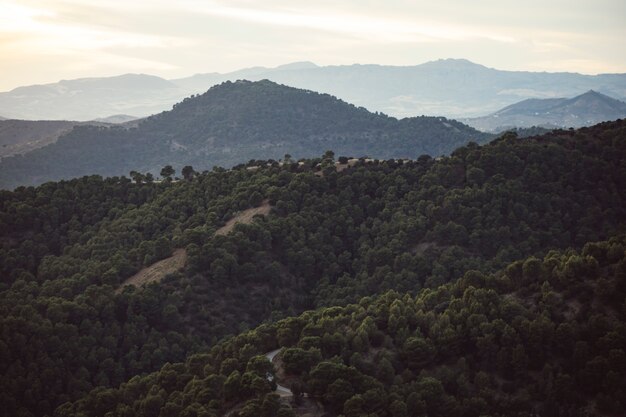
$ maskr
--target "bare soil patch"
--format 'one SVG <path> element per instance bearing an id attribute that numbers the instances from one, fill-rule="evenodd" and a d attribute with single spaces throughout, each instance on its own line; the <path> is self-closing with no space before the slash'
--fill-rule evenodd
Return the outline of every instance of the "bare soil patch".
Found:
<path id="1" fill-rule="evenodd" d="M 340 172 L 350 167 L 352 167 L 356 165 L 359 161 L 359 159 L 354 158 L 348 160 L 347 163 L 343 164 L 336 162 L 335 165 L 337 172 Z"/>
<path id="2" fill-rule="evenodd" d="M 428 249 L 433 248 L 438 248 L 438 245 L 434 242 L 423 242 L 418 244 L 411 248 L 411 253 L 421 255 L 423 255 Z"/>
<path id="3" fill-rule="evenodd" d="M 128 279 L 118 288 L 117 292 L 121 292 L 124 286 L 129 285 L 140 287 L 145 284 L 161 281 L 166 275 L 173 273 L 183 268 L 187 259 L 187 254 L 185 249 L 176 249 L 171 257 L 159 261 L 143 269 Z"/>
<path id="4" fill-rule="evenodd" d="M 136 274 L 126 280 L 115 292 L 121 292 L 124 286 L 131 285 L 139 288 L 143 285 L 153 282 L 159 282 L 167 275 L 175 272 L 183 268 L 187 259 L 187 254 L 185 249 L 176 249 L 171 257 L 159 261 L 141 270 Z M 271 212 L 271 207 L 268 200 L 264 200 L 259 207 L 252 208 L 239 212 L 222 227 L 215 232 L 215 235 L 227 235 L 237 223 L 251 224 L 255 215 L 267 215 Z"/>
<path id="5" fill-rule="evenodd" d="M 265 216 L 269 214 L 271 210 L 271 205 L 269 204 L 269 200 L 264 200 L 259 207 L 252 208 L 244 210 L 238 213 L 232 218 L 228 220 L 224 226 L 218 229 L 215 233 L 215 235 L 225 235 L 229 233 L 233 230 L 234 226 L 239 223 L 248 224 L 252 223 L 253 219 L 255 215 L 261 215 Z"/>

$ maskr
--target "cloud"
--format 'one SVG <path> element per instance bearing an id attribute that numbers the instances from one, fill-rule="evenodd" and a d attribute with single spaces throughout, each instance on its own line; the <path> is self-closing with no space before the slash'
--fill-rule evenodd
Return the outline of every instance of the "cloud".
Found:
<path id="1" fill-rule="evenodd" d="M 11 3 L 0 4 L 0 33 L 13 33 L 23 40 L 17 44 L 21 47 L 30 47 L 36 53 L 56 51 L 60 52 L 74 50 L 89 50 L 116 47 L 127 47 L 131 48 L 140 47 L 163 48 L 176 46 L 180 41 L 174 38 L 119 30 L 113 30 L 89 24 L 68 24 L 60 20 L 60 16 L 51 9 L 26 7 Z"/>
<path id="2" fill-rule="evenodd" d="M 298 60 L 308 60 L 323 64 L 375 63 L 397 65 L 411 65 L 434 59 L 451 57 L 466 58 L 495 68 L 597 72 L 626 70 L 626 51 L 623 47 L 626 31 L 623 21 L 626 5 L 622 0 L 596 0 L 601 4 L 589 2 L 530 0 L 518 4 L 499 0 L 426 2 L 422 0 L 353 0 L 308 2 L 289 0 L 103 0 L 0 0 L 0 69 L 3 75 L 0 88 L 53 80 L 59 73 L 63 78 L 110 75 L 115 72 L 141 71 L 163 76 L 180 77 L 196 72 L 225 71 L 256 65 L 270 66 Z"/>
<path id="3" fill-rule="evenodd" d="M 299 10 L 273 9 L 253 7 L 236 7 L 215 3 L 207 4 L 187 1 L 182 3 L 182 7 L 187 7 L 188 11 L 200 12 L 212 16 L 268 25 L 296 28 L 304 28 L 335 33 L 374 42 L 429 42 L 441 40 L 469 40 L 475 38 L 484 38 L 501 42 L 513 42 L 511 38 L 501 34 L 491 33 L 481 29 L 424 20 L 409 20 L 400 18 L 380 17 L 373 17 L 352 12 L 348 13 L 334 10 Z"/>

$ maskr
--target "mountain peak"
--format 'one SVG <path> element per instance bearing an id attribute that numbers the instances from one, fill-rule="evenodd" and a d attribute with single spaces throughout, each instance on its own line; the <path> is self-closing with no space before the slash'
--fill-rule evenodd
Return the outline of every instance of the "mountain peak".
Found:
<path id="1" fill-rule="evenodd" d="M 468 120 L 469 124 L 479 129 L 490 131 L 496 131 L 511 127 L 519 127 L 523 128 L 537 126 L 552 128 L 575 127 L 589 126 L 600 122 L 614 120 L 626 117 L 626 103 L 591 89 L 583 94 L 570 98 L 528 99 L 508 106 L 488 116 Z"/>
<path id="2" fill-rule="evenodd" d="M 578 96 L 579 97 L 609 97 L 607 96 L 592 89 L 591 89 Z"/>
<path id="3" fill-rule="evenodd" d="M 129 130 L 122 127 L 95 128 L 91 127 L 76 128 L 45 149 L 38 149 L 19 158 L 5 158 L 0 164 L 0 187 L 10 188 L 19 185 L 37 183 L 52 179 L 76 177 L 95 173 L 102 175 L 121 175 L 137 169 L 156 173 L 166 164 L 179 167 L 190 165 L 202 170 L 217 166 L 229 167 L 255 159 L 277 159 L 288 153 L 296 157 L 315 157 L 332 148 L 338 155 L 355 156 L 368 156 L 381 159 L 402 158 L 415 159 L 424 154 L 436 156 L 446 154 L 472 140 L 479 142 L 488 137 L 465 125 L 439 117 L 418 117 L 399 120 L 355 106 L 330 95 L 287 86 L 266 79 L 259 81 L 228 81 L 213 87 L 203 94 L 192 96 L 175 105 L 173 109 L 142 120 L 135 129 Z"/>
<path id="4" fill-rule="evenodd" d="M 587 102 L 592 101 L 601 102 L 610 107 L 624 108 L 626 107 L 626 103 L 594 90 L 588 90 L 588 91 L 573 98 L 568 101 L 572 103 L 584 101 Z"/>
<path id="5" fill-rule="evenodd" d="M 446 58 L 427 62 L 421 65 L 424 66 L 429 66 L 447 68 L 457 68 L 461 69 L 480 68 L 486 68 L 485 66 L 478 64 L 463 58 Z"/>
<path id="6" fill-rule="evenodd" d="M 308 61 L 302 61 L 298 62 L 295 62 L 281 65 L 275 68 L 275 69 L 284 70 L 294 70 L 311 69 L 318 68 L 318 67 L 315 63 Z"/>

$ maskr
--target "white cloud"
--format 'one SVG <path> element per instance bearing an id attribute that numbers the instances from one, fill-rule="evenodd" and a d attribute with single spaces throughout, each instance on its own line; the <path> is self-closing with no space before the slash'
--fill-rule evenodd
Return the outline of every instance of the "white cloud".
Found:
<path id="1" fill-rule="evenodd" d="M 565 70 L 585 72 L 626 71 L 625 25 L 626 3 L 620 0 L 553 0 L 528 0 L 522 3 L 503 0 L 483 0 L 476 2 L 457 0 L 428 1 L 418 0 L 354 0 L 332 1 L 268 0 L 262 1 L 244 0 L 0 0 L 0 72 L 0 89 L 47 80 L 52 82 L 63 70 L 62 78 L 109 75 L 115 72 L 140 71 L 175 77 L 199 72 L 222 71 L 257 65 L 275 65 L 297 60 L 308 60 L 323 64 L 374 63 L 404 65 L 418 64 L 427 60 L 450 57 L 467 58 L 492 67 L 507 69 Z"/>

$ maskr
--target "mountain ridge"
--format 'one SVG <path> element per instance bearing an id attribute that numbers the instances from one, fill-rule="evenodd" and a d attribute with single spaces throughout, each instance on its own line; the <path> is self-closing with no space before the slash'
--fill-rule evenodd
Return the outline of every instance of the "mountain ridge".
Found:
<path id="1" fill-rule="evenodd" d="M 87 125 L 96 126 L 109 126 L 114 122 L 103 120 L 95 120 L 86 122 L 82 122 L 61 120 L 38 120 L 36 121 L 26 120 L 4 119 L 0 118 L 0 159 L 11 156 L 23 154 L 48 145 L 55 142 L 60 137 L 65 134 L 70 132 L 74 127 Z"/>
<path id="2" fill-rule="evenodd" d="M 423 117 L 398 119 L 377 113 L 373 113 L 332 96 L 286 86 L 266 80 L 255 82 L 248 81 L 226 82 L 213 87 L 204 94 L 187 98 L 168 111 L 140 120 L 134 129 L 122 126 L 104 127 L 79 126 L 54 143 L 18 157 L 6 158 L 0 161 L 0 185 L 4 187 L 38 184 L 46 181 L 92 174 L 110 175 L 127 175 L 130 170 L 148 171 L 156 175 L 164 165 L 172 165 L 179 169 L 189 164 L 202 171 L 216 166 L 229 167 L 256 159 L 279 159 L 288 153 L 297 158 L 317 156 L 330 149 L 341 155 L 380 158 L 416 158 L 423 154 L 438 155 L 446 154 L 470 141 L 483 142 L 491 137 L 456 121 L 438 117 Z"/>
<path id="3" fill-rule="evenodd" d="M 495 132 L 515 127 L 526 128 L 535 126 L 547 128 L 562 128 L 590 126 L 601 122 L 626 118 L 626 103 L 593 90 L 589 90 L 583 94 L 570 98 L 529 99 L 513 104 L 487 116 L 461 120 L 464 122 L 482 131 Z"/>
<path id="4" fill-rule="evenodd" d="M 491 68 L 463 59 L 442 59 L 411 66 L 398 66 L 363 64 L 319 66 L 305 61 L 282 65 L 274 68 L 254 67 L 223 73 L 200 73 L 192 76 L 168 80 L 154 76 L 135 74 L 104 78 L 85 78 L 91 82 L 101 81 L 108 87 L 89 90 L 73 90 L 71 81 L 26 87 L 0 93 L 0 111 L 5 117 L 27 119 L 55 119 L 90 120 L 114 114 L 126 113 L 142 117 L 168 109 L 175 103 L 192 94 L 202 93 L 212 86 L 228 80 L 233 81 L 244 78 L 253 81 L 267 79 L 290 86 L 331 94 L 351 103 L 398 117 L 425 115 L 453 117 L 478 117 L 495 111 L 525 98 L 574 96 L 590 89 L 626 99 L 626 74 L 610 74 L 588 75 L 573 73 L 546 73 L 523 71 L 508 71 Z M 133 76 L 152 88 L 134 89 L 132 94 L 115 84 Z M 81 81 L 82 87 L 88 86 L 87 81 Z"/>

